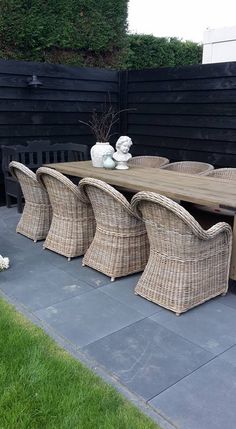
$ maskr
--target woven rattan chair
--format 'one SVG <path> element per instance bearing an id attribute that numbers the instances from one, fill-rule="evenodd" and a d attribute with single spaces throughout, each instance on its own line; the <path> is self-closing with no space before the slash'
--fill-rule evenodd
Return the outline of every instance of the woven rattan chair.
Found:
<path id="1" fill-rule="evenodd" d="M 220 168 L 208 172 L 206 177 L 211 177 L 217 179 L 219 179 L 225 181 L 234 181 L 236 185 L 236 168 Z M 236 215 L 234 211 L 223 208 L 215 208 L 215 207 L 199 205 L 195 204 L 194 206 L 198 209 L 208 212 L 213 213 L 219 214 L 221 215 L 232 216 Z"/>
<path id="2" fill-rule="evenodd" d="M 221 168 L 217 169 L 214 169 L 214 170 L 207 173 L 207 176 L 219 179 L 227 180 L 231 180 L 236 181 L 236 168 Z"/>
<path id="3" fill-rule="evenodd" d="M 37 180 L 35 173 L 22 164 L 16 161 L 12 161 L 9 165 L 9 170 L 14 178 L 19 181 L 25 199 L 25 203 L 22 215 L 15 231 L 35 241 L 45 239 L 48 233 L 52 216 L 52 211 L 47 192 L 46 191 Z"/>
<path id="4" fill-rule="evenodd" d="M 179 161 L 181 162 L 177 162 L 171 163 L 160 168 L 167 170 L 182 173 L 192 174 L 205 175 L 210 171 L 214 169 L 214 167 L 210 164 L 201 162 L 189 161 Z"/>
<path id="5" fill-rule="evenodd" d="M 83 259 L 83 264 L 93 268 L 101 272 L 110 277 L 113 282 L 115 278 L 138 272 L 144 269 L 148 259 L 149 251 L 149 244 L 144 223 L 136 217 L 125 197 L 119 192 L 109 185 L 102 181 L 90 178 L 85 178 L 80 181 L 80 188 L 90 199 L 94 212 L 97 226 L 95 236 Z"/>
<path id="6" fill-rule="evenodd" d="M 40 167 L 36 173 L 38 179 L 47 190 L 53 211 L 53 216 L 50 229 L 43 247 L 65 256 L 70 260 L 73 257 L 83 255 L 89 246 L 93 238 L 95 231 L 95 220 L 92 208 L 89 200 L 82 196 L 78 187 L 62 174 L 52 169 L 45 167 Z"/>
<path id="7" fill-rule="evenodd" d="M 158 168 L 165 165 L 169 163 L 169 159 L 163 157 L 155 156 L 137 156 L 132 158 L 131 158 L 128 163 L 128 165 L 136 165 L 149 167 L 154 168 Z"/>
<path id="8" fill-rule="evenodd" d="M 131 207 L 144 219 L 150 243 L 150 256 L 146 267 L 135 289 L 137 294 L 174 312 L 178 315 L 216 296 L 227 292 L 232 240 L 232 234 L 230 226 L 226 223 L 221 222 L 215 225 L 208 230 L 204 230 L 194 218 L 180 205 L 166 197 L 150 192 L 139 192 L 132 198 Z"/>

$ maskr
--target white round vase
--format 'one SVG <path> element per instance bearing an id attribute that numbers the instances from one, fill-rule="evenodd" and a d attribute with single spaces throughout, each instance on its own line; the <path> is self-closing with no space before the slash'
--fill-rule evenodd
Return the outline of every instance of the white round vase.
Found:
<path id="1" fill-rule="evenodd" d="M 90 153 L 91 155 L 92 165 L 95 167 L 103 168 L 103 157 L 104 155 L 110 153 L 112 156 L 115 151 L 113 147 L 108 143 L 110 142 L 97 142 L 91 149 Z"/>

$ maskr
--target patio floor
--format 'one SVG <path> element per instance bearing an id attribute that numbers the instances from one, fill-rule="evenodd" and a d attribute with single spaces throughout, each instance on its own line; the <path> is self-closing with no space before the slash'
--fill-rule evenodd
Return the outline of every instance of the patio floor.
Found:
<path id="1" fill-rule="evenodd" d="M 111 283 L 109 278 L 91 269 L 81 265 L 82 258 L 77 258 L 69 262 L 63 257 L 47 250 L 42 250 L 42 242 L 35 243 L 14 232 L 19 216 L 14 208 L 0 207 L 0 253 L 10 258 L 11 265 L 10 269 L 0 273 L 0 293 L 33 321 L 43 328 L 74 355 L 112 384 L 166 429 L 233 429 L 236 425 L 235 398 L 236 394 L 236 295 L 229 292 L 226 296 L 214 299 L 178 317 L 172 313 L 135 295 L 133 290 L 140 275 L 133 275 Z"/>

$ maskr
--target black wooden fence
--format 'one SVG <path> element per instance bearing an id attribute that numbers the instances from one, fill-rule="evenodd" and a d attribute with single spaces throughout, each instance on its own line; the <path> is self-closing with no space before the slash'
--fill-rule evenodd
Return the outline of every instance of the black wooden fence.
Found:
<path id="1" fill-rule="evenodd" d="M 113 103 L 117 103 L 119 99 L 118 71 L 68 67 L 53 64 L 7 61 L 0 61 L 0 136 L 2 144 L 23 144 L 27 139 L 46 138 L 56 142 L 73 141 L 92 145 L 93 139 L 87 127 L 78 123 L 79 119 L 87 120 L 94 109 L 100 110 L 109 93 Z M 28 86 L 28 81 L 34 73 L 43 84 L 41 88 L 33 89 Z"/>
<path id="2" fill-rule="evenodd" d="M 87 121 L 94 109 L 100 112 L 106 102 L 119 103 L 119 72 L 112 70 L 68 67 L 43 63 L 8 61 L 0 60 L 0 144 L 10 145 L 23 144 L 28 140 L 41 139 L 59 143 L 66 142 L 81 143 L 89 145 L 94 144 L 94 138 L 87 127 L 79 123 L 79 120 Z M 40 88 L 34 89 L 29 87 L 28 83 L 34 73 L 43 84 Z M 3 178 L 0 174 L 0 185 L 2 189 Z"/>
<path id="3" fill-rule="evenodd" d="M 124 71 L 69 67 L 51 64 L 0 60 L 0 145 L 25 144 L 27 140 L 44 139 L 53 142 L 64 142 L 83 143 L 91 146 L 94 142 L 94 138 L 87 127 L 80 124 L 79 120 L 87 121 L 93 110 L 101 110 L 108 97 L 121 108 L 130 108 L 135 109 L 121 114 L 120 134 L 127 134 L 132 138 L 134 145 L 132 149 L 133 154 L 154 154 L 166 156 L 172 161 L 181 160 L 198 160 L 212 163 L 216 166 L 236 166 L 236 62 L 150 70 Z M 28 85 L 28 81 L 35 73 L 44 86 L 33 90 Z M 2 182 L 0 175 L 0 187 Z"/>
<path id="4" fill-rule="evenodd" d="M 122 80 L 126 81 L 127 106 L 137 110 L 129 112 L 124 122 L 124 132 L 128 134 L 134 142 L 133 151 L 137 154 L 150 153 L 169 157 L 172 161 L 181 160 L 196 160 L 209 162 L 217 166 L 231 166 L 236 167 L 236 62 L 218 64 L 200 65 L 176 68 L 165 68 L 150 70 L 131 71 L 127 74 L 125 72 Z"/>

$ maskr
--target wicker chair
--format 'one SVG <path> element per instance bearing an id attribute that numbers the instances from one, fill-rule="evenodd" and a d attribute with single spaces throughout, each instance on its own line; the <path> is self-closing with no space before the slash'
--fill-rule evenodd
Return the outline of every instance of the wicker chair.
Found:
<path id="1" fill-rule="evenodd" d="M 206 176 L 211 177 L 217 179 L 229 181 L 234 181 L 236 184 L 236 168 L 220 168 L 208 172 Z M 194 207 L 200 210 L 212 213 L 220 214 L 221 215 L 232 216 L 236 215 L 234 211 L 221 208 L 216 208 L 208 206 L 199 205 L 195 204 Z"/>
<path id="2" fill-rule="evenodd" d="M 50 229 L 43 247 L 65 256 L 70 260 L 73 257 L 83 255 L 89 246 L 93 238 L 95 231 L 95 221 L 93 211 L 88 199 L 81 195 L 80 189 L 62 174 L 52 169 L 45 167 L 40 167 L 36 173 L 38 181 L 47 189 L 53 212 L 53 216 Z"/>
<path id="3" fill-rule="evenodd" d="M 160 168 L 167 170 L 182 173 L 204 175 L 209 174 L 207 173 L 215 168 L 210 164 L 201 162 L 189 161 L 179 161 L 181 162 L 177 162 L 171 163 Z"/>
<path id="4" fill-rule="evenodd" d="M 136 165 L 149 167 L 154 168 L 159 168 L 169 163 L 169 159 L 163 157 L 155 156 L 138 156 L 131 158 L 128 163 L 130 165 Z"/>
<path id="5" fill-rule="evenodd" d="M 134 211 L 141 216 L 145 223 L 150 243 L 150 256 L 146 267 L 135 289 L 135 293 L 176 313 L 177 315 L 216 296 L 227 292 L 232 240 L 232 232 L 230 226 L 226 223 L 221 222 L 215 225 L 208 230 L 204 230 L 192 216 L 181 206 L 168 198 L 152 192 L 139 192 L 132 199 L 131 206 Z"/>
<path id="6" fill-rule="evenodd" d="M 97 224 L 95 236 L 83 259 L 83 264 L 93 268 L 112 278 L 111 281 L 118 277 L 124 276 L 141 271 L 144 269 L 148 259 L 149 251 L 149 245 L 145 225 L 133 212 L 130 205 L 124 196 L 119 192 L 109 185 L 102 181 L 90 178 L 86 178 L 81 180 L 79 185 L 81 190 L 89 197 L 93 208 Z"/>
<path id="7" fill-rule="evenodd" d="M 206 176 L 213 177 L 219 179 L 229 180 L 236 181 L 236 168 L 221 168 L 217 169 L 215 169 L 206 174 L 208 175 Z"/>
<path id="8" fill-rule="evenodd" d="M 16 161 L 12 161 L 9 165 L 9 169 L 12 175 L 20 184 L 25 200 L 25 205 L 19 222 L 15 231 L 35 241 L 45 239 L 48 233 L 50 226 L 52 215 L 52 211 L 47 192 L 39 183 L 34 172 L 22 164 Z"/>

